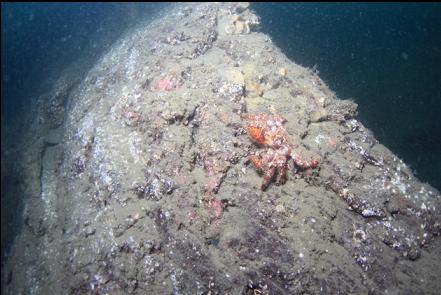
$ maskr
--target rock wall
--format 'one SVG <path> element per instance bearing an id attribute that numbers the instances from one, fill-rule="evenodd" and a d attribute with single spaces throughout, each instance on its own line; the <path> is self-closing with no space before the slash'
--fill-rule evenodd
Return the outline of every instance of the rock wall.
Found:
<path id="1" fill-rule="evenodd" d="M 24 226 L 2 275 L 2 288 L 5 294 L 27 293 L 44 294 L 54 290 L 71 294 L 239 294 L 358 293 L 435 294 L 440 285 L 436 277 L 440 270 L 440 194 L 428 185 L 420 183 L 405 164 L 380 143 L 356 118 L 357 104 L 348 100 L 339 100 L 313 70 L 304 68 L 287 59 L 265 34 L 259 33 L 259 20 L 246 3 L 179 4 L 161 18 L 123 38 L 102 58 L 79 84 L 67 92 L 66 104 L 60 104 L 56 92 L 51 94 L 55 99 L 42 112 L 44 122 L 63 132 L 55 144 L 46 134 L 46 147 L 29 161 L 39 160 L 39 169 L 28 181 L 39 193 L 29 200 L 25 211 Z M 283 156 L 276 172 L 287 169 L 287 183 L 270 182 L 268 188 L 261 190 L 262 178 L 250 162 L 250 155 L 264 155 L 269 145 L 256 145 L 248 134 L 244 114 L 265 114 L 283 117 L 287 140 L 297 156 L 305 160 L 316 159 L 319 163 L 315 169 L 301 169 L 292 163 L 291 155 Z M 268 164 L 262 173 L 268 173 L 273 164 Z"/>

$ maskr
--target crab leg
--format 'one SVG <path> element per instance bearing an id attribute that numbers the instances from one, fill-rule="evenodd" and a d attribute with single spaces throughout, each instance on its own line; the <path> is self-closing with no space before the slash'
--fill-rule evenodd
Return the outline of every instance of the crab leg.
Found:
<path id="1" fill-rule="evenodd" d="M 300 168 L 304 170 L 317 167 L 318 163 L 318 161 L 317 160 L 313 160 L 309 161 L 302 160 L 300 156 L 294 153 L 291 153 L 291 158 L 292 158 L 295 165 Z"/>
<path id="2" fill-rule="evenodd" d="M 263 181 L 261 186 L 261 190 L 264 191 L 268 186 L 271 182 L 276 172 L 276 168 L 275 167 L 271 167 L 271 168 L 265 171 L 263 175 Z"/>
<path id="3" fill-rule="evenodd" d="M 277 173 L 276 182 L 278 185 L 285 184 L 287 180 L 287 167 L 286 165 L 282 165 L 277 167 Z"/>

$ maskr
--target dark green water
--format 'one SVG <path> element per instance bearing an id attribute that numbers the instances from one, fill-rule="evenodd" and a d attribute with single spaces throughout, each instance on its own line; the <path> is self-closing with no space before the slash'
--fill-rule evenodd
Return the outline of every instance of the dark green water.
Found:
<path id="1" fill-rule="evenodd" d="M 317 66 L 321 76 L 340 98 L 351 98 L 359 104 L 359 119 L 372 130 L 377 138 L 410 166 L 420 180 L 428 183 L 441 190 L 441 5 L 435 3 L 429 4 L 418 4 L 316 3 L 309 4 L 301 3 L 282 4 L 256 3 L 251 5 L 261 18 L 261 27 L 264 33 L 268 33 L 289 58 L 300 64 L 310 67 Z"/>

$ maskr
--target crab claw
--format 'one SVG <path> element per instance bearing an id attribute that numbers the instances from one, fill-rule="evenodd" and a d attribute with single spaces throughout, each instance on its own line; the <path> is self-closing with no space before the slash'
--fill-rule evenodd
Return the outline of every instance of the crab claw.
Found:
<path id="1" fill-rule="evenodd" d="M 265 139 L 264 132 L 259 128 L 254 126 L 250 126 L 246 128 L 248 133 L 254 142 L 261 146 L 263 146 L 265 143 Z"/>
<path id="2" fill-rule="evenodd" d="M 295 165 L 300 168 L 304 170 L 317 167 L 319 163 L 317 160 L 306 161 L 302 160 L 300 156 L 296 154 L 292 153 L 291 156 Z"/>
<path id="3" fill-rule="evenodd" d="M 252 163 L 256 169 L 257 170 L 260 172 L 261 170 L 262 172 L 262 167 L 261 158 L 257 155 L 251 155 L 250 154 L 249 159 Z"/>

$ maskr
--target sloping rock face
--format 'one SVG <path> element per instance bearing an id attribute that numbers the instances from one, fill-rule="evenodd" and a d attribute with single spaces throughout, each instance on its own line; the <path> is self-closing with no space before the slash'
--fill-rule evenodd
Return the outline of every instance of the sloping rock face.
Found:
<path id="1" fill-rule="evenodd" d="M 35 182 L 35 197 L 29 199 L 24 216 L 25 223 L 2 274 L 2 290 L 7 294 L 59 292 L 73 294 L 267 294 L 435 294 L 441 286 L 437 276 L 440 272 L 440 193 L 428 185 L 420 183 L 405 164 L 375 139 L 371 132 L 355 119 L 358 107 L 351 101 L 338 99 L 313 70 L 304 68 L 287 59 L 266 35 L 258 32 L 259 20 L 246 3 L 177 5 L 167 15 L 121 40 L 96 65 L 75 89 L 68 91 L 68 105 L 42 108 L 55 126 L 63 122 L 64 138 L 45 145 L 44 152 L 37 153 L 40 170 L 29 181 Z M 261 191 L 262 178 L 249 161 L 249 155 L 259 150 L 247 134 L 242 114 L 278 114 L 286 119 L 284 127 L 293 150 L 305 160 L 318 159 L 318 168 L 302 170 L 288 164 L 288 182 L 279 186 L 273 181 L 265 191 Z"/>

